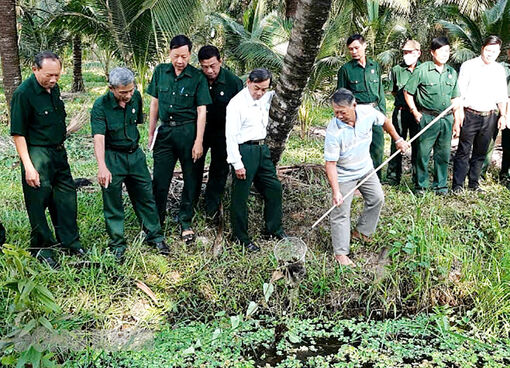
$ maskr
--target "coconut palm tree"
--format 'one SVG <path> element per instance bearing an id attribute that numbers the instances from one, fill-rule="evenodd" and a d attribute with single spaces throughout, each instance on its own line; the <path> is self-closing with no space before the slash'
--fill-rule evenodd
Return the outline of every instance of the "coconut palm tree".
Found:
<path id="1" fill-rule="evenodd" d="M 473 19 L 469 16 L 462 13 L 459 7 L 455 6 L 446 7 L 446 9 L 449 20 L 442 20 L 439 22 L 457 42 L 453 42 L 453 52 L 452 57 L 453 61 L 460 63 L 476 56 L 480 52 L 484 37 L 492 34 L 497 35 L 501 38 L 504 44 L 510 42 L 510 0 L 498 0 L 493 6 L 482 11 L 477 17 Z"/>
<path id="2" fill-rule="evenodd" d="M 4 88 L 7 102 L 7 105 L 10 106 L 10 101 L 15 89 L 21 82 L 21 75 L 18 46 L 18 40 L 16 22 L 16 9 L 15 0 L 4 0 L 0 2 L 0 12 L 3 18 L 1 23 L 0 21 L 0 56 L 2 63 L 2 71 Z"/>
<path id="3" fill-rule="evenodd" d="M 300 0 L 297 9 L 294 24 L 279 80 L 276 87 L 276 94 L 272 102 L 270 113 L 271 120 L 268 126 L 268 143 L 270 147 L 273 162 L 278 162 L 280 158 L 291 130 L 295 124 L 298 111 L 302 99 L 302 95 L 308 81 L 311 70 L 319 50 L 319 42 L 322 38 L 324 25 L 328 17 L 331 4 L 331 0 Z"/>

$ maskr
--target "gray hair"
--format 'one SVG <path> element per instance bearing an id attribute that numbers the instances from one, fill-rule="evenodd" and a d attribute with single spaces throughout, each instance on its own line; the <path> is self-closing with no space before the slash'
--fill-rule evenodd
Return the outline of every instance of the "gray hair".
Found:
<path id="1" fill-rule="evenodd" d="M 33 64 L 37 69 L 41 69 L 42 68 L 42 64 L 44 60 L 48 59 L 56 61 L 60 61 L 59 62 L 62 67 L 62 63 L 58 55 L 50 51 L 42 51 L 35 55 L 33 62 Z"/>
<path id="2" fill-rule="evenodd" d="M 134 82 L 135 77 L 133 72 L 127 68 L 123 67 L 117 67 L 110 71 L 109 76 L 109 85 L 114 88 L 121 86 L 126 86 Z"/>
<path id="3" fill-rule="evenodd" d="M 268 80 L 272 81 L 272 75 L 270 71 L 264 68 L 259 68 L 252 70 L 249 75 L 248 78 L 251 82 L 258 83 Z"/>
<path id="4" fill-rule="evenodd" d="M 351 91 L 344 88 L 340 88 L 334 93 L 331 99 L 331 101 L 335 104 L 339 106 L 350 106 L 355 102 L 355 98 L 352 92 Z"/>

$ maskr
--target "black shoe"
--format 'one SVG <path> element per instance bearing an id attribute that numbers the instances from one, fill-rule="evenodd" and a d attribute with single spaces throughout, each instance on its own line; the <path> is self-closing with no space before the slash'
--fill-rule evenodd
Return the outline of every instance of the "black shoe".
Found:
<path id="1" fill-rule="evenodd" d="M 477 193 L 483 194 L 487 192 L 483 189 L 481 187 L 477 186 L 478 187 L 469 187 L 469 190 L 474 192 Z"/>
<path id="2" fill-rule="evenodd" d="M 260 251 L 260 247 L 254 243 L 252 242 L 244 246 L 248 251 L 249 252 L 258 252 Z"/>
<path id="3" fill-rule="evenodd" d="M 86 256 L 87 252 L 88 251 L 81 247 L 79 248 L 74 248 L 70 249 L 70 251 L 71 255 Z"/>
<path id="4" fill-rule="evenodd" d="M 170 253 L 170 249 L 164 240 L 157 242 L 153 242 L 149 243 L 149 244 L 157 249 L 160 254 L 165 255 L 169 255 Z"/>
<path id="5" fill-rule="evenodd" d="M 455 194 L 459 194 L 463 193 L 464 190 L 463 187 L 459 186 L 455 187 L 452 190 L 453 193 Z"/>
<path id="6" fill-rule="evenodd" d="M 126 249 L 124 248 L 112 248 L 111 251 L 117 261 L 121 263 L 123 262 L 125 257 L 125 253 Z"/>
<path id="7" fill-rule="evenodd" d="M 262 237 L 267 240 L 271 240 L 275 239 L 278 240 L 287 239 L 288 237 L 288 236 L 284 231 L 280 231 L 282 232 L 271 234 L 266 234 Z"/>

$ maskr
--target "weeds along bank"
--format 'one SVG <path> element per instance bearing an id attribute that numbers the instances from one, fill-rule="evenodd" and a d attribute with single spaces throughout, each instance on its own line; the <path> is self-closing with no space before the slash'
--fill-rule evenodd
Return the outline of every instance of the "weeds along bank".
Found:
<path id="1" fill-rule="evenodd" d="M 49 289 L 59 310 L 39 310 L 20 315 L 26 308 L 13 290 L 2 287 L 0 293 L 0 315 L 2 335 L 31 321 L 32 313 L 68 330 L 81 329 L 87 330 L 144 327 L 157 330 L 162 324 L 194 320 L 207 321 L 219 313 L 227 316 L 245 314 L 251 301 L 259 306 L 253 317 L 268 315 L 277 319 L 286 314 L 301 318 L 323 316 L 334 318 L 362 316 L 374 319 L 392 318 L 433 311 L 440 307 L 457 321 L 465 319 L 462 329 L 479 329 L 497 336 L 508 336 L 510 329 L 510 248 L 509 240 L 510 192 L 496 184 L 487 185 L 487 194 L 467 194 L 439 198 L 431 194 L 416 198 L 408 188 L 410 178 L 399 188 L 385 187 L 386 200 L 374 244 L 353 243 L 353 254 L 361 268 L 343 269 L 336 267 L 332 254 L 328 222 L 324 222 L 312 232 L 309 226 L 330 206 L 330 194 L 326 179 L 320 168 L 306 167 L 284 174 L 284 225 L 289 234 L 302 238 L 308 246 L 306 264 L 307 276 L 296 289 L 288 287 L 283 280 L 276 282 L 274 291 L 266 303 L 263 284 L 268 283 L 277 264 L 272 252 L 274 242 L 259 240 L 263 251 L 256 255 L 246 254 L 237 246 L 227 241 L 223 254 L 217 259 L 212 259 L 211 250 L 215 232 L 202 218 L 198 217 L 196 230 L 200 236 L 195 246 L 187 247 L 179 241 L 178 227 L 169 222 L 165 232 L 173 250 L 170 257 L 160 256 L 140 242 L 138 226 L 130 205 L 126 207 L 126 234 L 132 240 L 125 264 L 119 265 L 108 255 L 100 189 L 97 185 L 84 187 L 78 192 L 79 224 L 83 244 L 92 251 L 85 262 L 73 257 L 63 258 L 61 271 L 52 271 L 30 258 L 20 257 L 28 270 L 22 278 Z M 29 226 L 23 203 L 18 162 L 13 147 L 6 143 L 0 147 L 0 216 L 8 228 L 8 241 L 18 249 L 28 246 Z M 95 178 L 97 170 L 88 123 L 81 131 L 72 135 L 66 144 L 74 178 Z M 282 164 L 322 163 L 322 139 L 315 136 L 302 140 L 297 133 L 292 135 Z M 65 104 L 69 116 L 75 115 L 104 91 L 104 81 L 90 70 L 85 76 L 88 94 L 68 97 Z M 250 229 L 262 229 L 260 197 L 252 196 L 250 206 Z M 19 273 L 12 275 L 14 264 L 8 264 L 6 254 L 0 257 L 0 280 L 21 277 Z M 136 285 L 141 280 L 153 292 L 155 300 Z M 65 74 L 61 84 L 64 91 L 69 89 L 70 77 Z M 356 198 L 352 213 L 359 213 L 362 202 Z M 7 125 L 1 124 L 2 143 L 8 134 Z M 146 130 L 142 130 L 142 145 L 146 140 Z M 315 125 L 324 125 L 326 121 L 316 120 Z M 224 235 L 231 233 L 228 224 Z M 329 116 L 321 111 L 320 116 Z"/>

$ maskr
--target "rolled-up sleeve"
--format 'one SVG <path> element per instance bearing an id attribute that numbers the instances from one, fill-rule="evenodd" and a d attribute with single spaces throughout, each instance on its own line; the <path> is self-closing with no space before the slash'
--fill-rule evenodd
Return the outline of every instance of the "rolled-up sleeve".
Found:
<path id="1" fill-rule="evenodd" d="M 106 119 L 101 101 L 101 97 L 95 102 L 91 112 L 91 127 L 92 135 L 105 135 L 106 131 Z"/>

